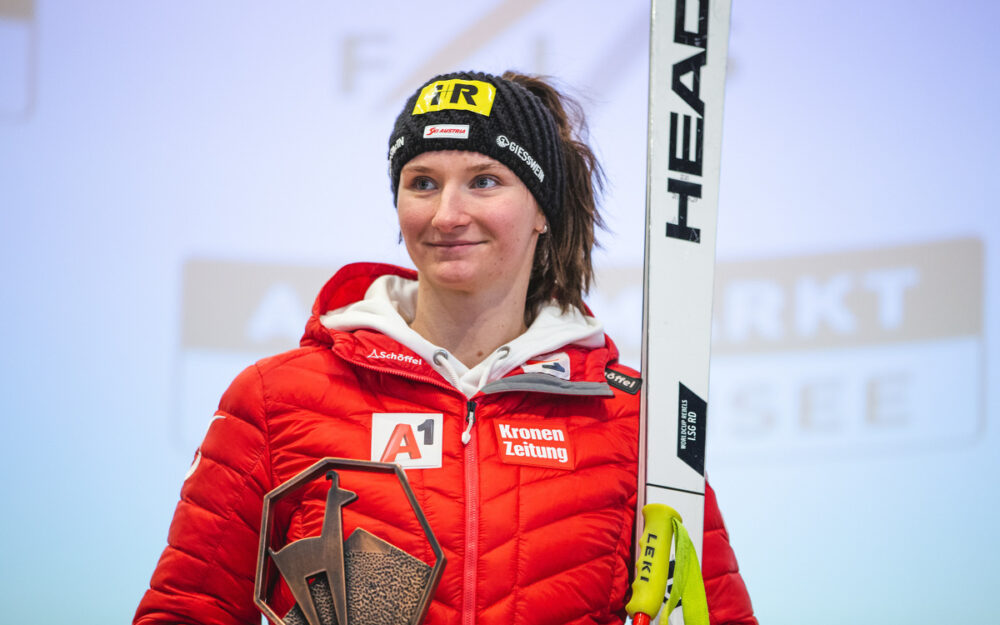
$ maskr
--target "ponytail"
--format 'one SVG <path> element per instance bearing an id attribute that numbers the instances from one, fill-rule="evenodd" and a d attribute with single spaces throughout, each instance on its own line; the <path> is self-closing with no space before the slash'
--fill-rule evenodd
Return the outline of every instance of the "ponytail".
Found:
<path id="1" fill-rule="evenodd" d="M 529 326 L 543 306 L 554 298 L 564 313 L 573 307 L 586 315 L 583 297 L 588 291 L 593 280 L 592 251 L 596 243 L 594 227 L 606 227 L 597 209 L 597 199 L 604 189 L 605 177 L 599 162 L 587 143 L 587 126 L 583 109 L 577 101 L 563 94 L 543 78 L 507 71 L 502 78 L 521 85 L 541 99 L 556 121 L 564 163 L 565 181 L 561 215 L 558 223 L 549 223 L 549 231 L 539 237 L 530 278 L 525 309 L 525 323 Z"/>

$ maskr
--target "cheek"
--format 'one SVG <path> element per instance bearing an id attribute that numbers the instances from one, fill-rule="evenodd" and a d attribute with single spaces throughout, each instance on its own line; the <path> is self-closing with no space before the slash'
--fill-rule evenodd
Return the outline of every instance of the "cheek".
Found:
<path id="1" fill-rule="evenodd" d="M 404 239 L 408 243 L 418 235 L 426 222 L 420 212 L 413 207 L 400 202 L 397 210 L 397 214 L 400 232 Z"/>
<path id="2" fill-rule="evenodd" d="M 499 244 L 497 262 L 507 265 L 517 264 L 522 260 L 533 258 L 533 221 L 526 218 L 522 215 L 517 218 L 504 220 L 494 224 L 494 231 L 502 233 L 498 238 Z"/>
<path id="3" fill-rule="evenodd" d="M 529 245 L 534 234 L 544 222 L 544 218 L 536 207 L 530 195 L 528 201 L 516 203 L 500 214 L 504 215 L 496 221 L 495 227 L 499 231 L 505 233 L 510 247 L 519 249 Z"/>

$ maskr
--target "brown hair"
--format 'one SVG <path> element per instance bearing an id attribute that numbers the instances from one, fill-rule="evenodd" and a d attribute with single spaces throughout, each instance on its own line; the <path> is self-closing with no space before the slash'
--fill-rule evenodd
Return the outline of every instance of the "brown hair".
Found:
<path id="1" fill-rule="evenodd" d="M 588 292 L 593 279 L 592 250 L 596 243 L 595 227 L 606 227 L 597 209 L 597 200 L 604 188 L 605 176 L 596 156 L 587 143 L 587 125 L 582 106 L 574 99 L 561 93 L 545 78 L 508 71 L 501 77 L 522 86 L 541 99 L 552 115 L 558 128 L 564 162 L 565 181 L 560 218 L 554 223 L 550 220 L 548 233 L 540 236 L 536 247 L 525 307 L 525 324 L 530 325 L 543 305 L 554 298 L 564 313 L 572 307 L 586 314 L 583 296 Z"/>

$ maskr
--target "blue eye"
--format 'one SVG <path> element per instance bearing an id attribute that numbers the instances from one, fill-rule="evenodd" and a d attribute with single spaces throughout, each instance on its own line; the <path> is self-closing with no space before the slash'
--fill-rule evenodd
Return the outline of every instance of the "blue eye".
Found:
<path id="1" fill-rule="evenodd" d="M 473 182 L 473 187 L 478 189 L 482 189 L 491 188 L 498 185 L 498 181 L 491 176 L 478 176 Z"/>
<path id="2" fill-rule="evenodd" d="M 411 181 L 410 186 L 413 190 L 422 191 L 431 190 L 435 188 L 435 184 L 430 178 L 423 176 L 418 176 Z"/>

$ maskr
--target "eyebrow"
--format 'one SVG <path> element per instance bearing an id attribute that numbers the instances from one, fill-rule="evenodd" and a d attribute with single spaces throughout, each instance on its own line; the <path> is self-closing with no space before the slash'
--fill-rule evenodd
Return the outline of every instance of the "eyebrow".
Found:
<path id="1" fill-rule="evenodd" d="M 420 165 L 413 165 L 407 164 L 403 166 L 401 172 L 427 173 L 432 171 L 432 169 L 428 167 Z"/>
<path id="2" fill-rule="evenodd" d="M 434 173 L 438 170 L 435 168 L 417 164 L 416 165 L 406 164 L 402 169 L 403 172 L 412 172 L 418 174 Z M 498 163 L 488 162 L 485 162 L 469 167 L 465 170 L 471 173 L 480 173 L 498 169 Z"/>

